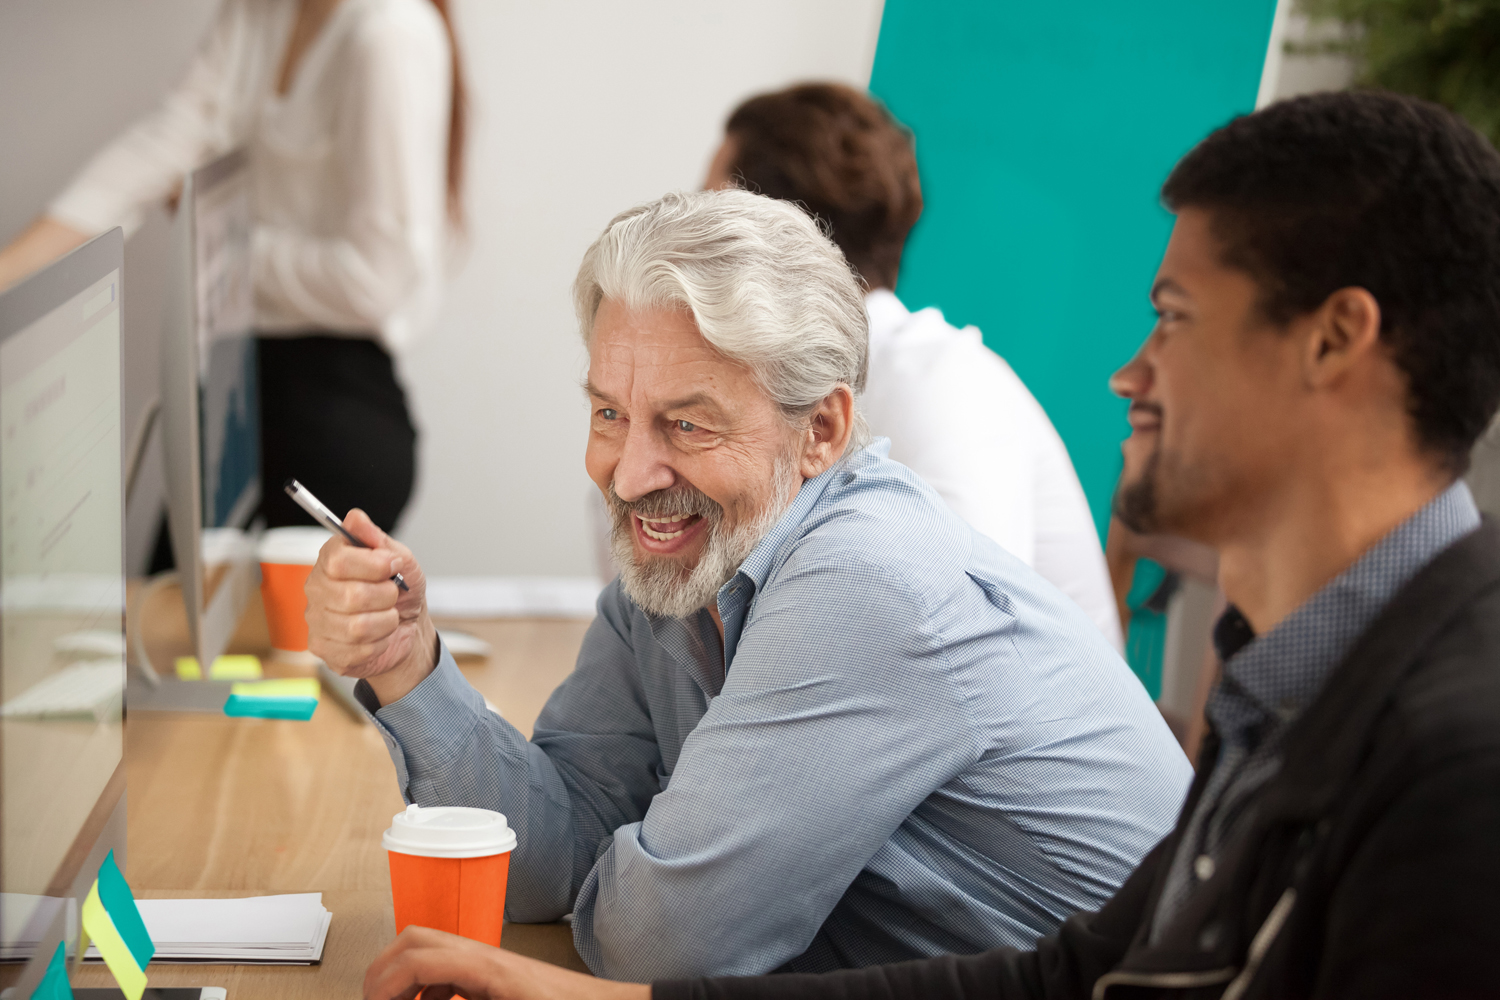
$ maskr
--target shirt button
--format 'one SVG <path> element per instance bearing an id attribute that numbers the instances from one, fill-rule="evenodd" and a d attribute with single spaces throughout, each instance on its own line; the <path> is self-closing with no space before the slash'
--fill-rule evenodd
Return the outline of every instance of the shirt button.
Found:
<path id="1" fill-rule="evenodd" d="M 1213 858 L 1206 854 L 1198 856 L 1193 863 L 1193 870 L 1199 881 L 1207 882 L 1215 873 L 1216 866 Z"/>

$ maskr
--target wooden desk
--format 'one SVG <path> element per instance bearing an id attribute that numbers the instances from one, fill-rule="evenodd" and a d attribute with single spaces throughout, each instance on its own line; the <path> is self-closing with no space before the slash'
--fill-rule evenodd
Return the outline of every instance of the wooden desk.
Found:
<path id="1" fill-rule="evenodd" d="M 246 719 L 206 714 L 135 712 L 127 717 L 125 732 L 129 833 L 126 877 L 142 898 L 239 896 L 319 890 L 333 916 L 322 965 L 309 967 L 151 965 L 150 984 L 227 986 L 230 998 L 359 997 L 366 967 L 394 936 L 387 858 L 379 839 L 402 804 L 387 751 L 373 726 L 357 722 L 326 693 L 310 722 Z M 527 734 L 547 695 L 572 669 L 587 623 L 575 619 L 444 622 L 487 639 L 496 650 L 490 658 L 459 661 L 466 677 Z M 507 948 L 580 971 L 587 971 L 573 949 L 569 927 L 556 925 L 507 925 L 502 938 Z M 146 611 L 147 646 L 159 667 L 189 649 L 176 593 L 164 590 Z M 248 612 L 232 648 L 242 652 L 268 653 L 263 613 L 257 602 Z M 106 969 L 89 966 L 78 977 L 78 986 L 112 985 Z M 295 673 L 268 662 L 268 673 Z"/>

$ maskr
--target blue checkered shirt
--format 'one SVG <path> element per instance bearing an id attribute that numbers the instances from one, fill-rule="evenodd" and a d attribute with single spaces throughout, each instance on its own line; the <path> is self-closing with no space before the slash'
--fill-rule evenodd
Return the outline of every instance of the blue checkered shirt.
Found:
<path id="1" fill-rule="evenodd" d="M 1280 768 L 1284 732 L 1318 694 L 1328 677 L 1398 591 L 1441 551 L 1480 526 L 1480 517 L 1468 487 L 1460 479 L 1378 542 L 1263 637 L 1256 637 L 1239 611 L 1231 606 L 1215 629 L 1215 640 L 1225 661 L 1222 678 L 1209 698 L 1205 712 L 1220 740 L 1219 756 L 1172 861 L 1153 921 L 1151 938 L 1158 941 L 1198 887 L 1214 876 L 1221 850 L 1255 794 Z"/>
<path id="2" fill-rule="evenodd" d="M 687 620 L 653 618 L 634 605 L 616 582 L 605 589 L 573 672 L 550 698 L 529 741 L 486 707 L 445 650 L 429 678 L 375 715 L 408 802 L 486 807 L 504 812 L 518 834 L 505 909 L 514 922 L 551 921 L 573 909 L 577 951 L 597 974 L 631 980 L 838 968 L 1033 942 L 1071 912 L 1100 905 L 1172 826 L 1190 778 L 1190 767 L 1140 684 L 1081 609 L 1031 570 L 965 524 L 880 442 L 802 486 L 791 507 L 718 594 L 723 641 L 706 610 Z"/>

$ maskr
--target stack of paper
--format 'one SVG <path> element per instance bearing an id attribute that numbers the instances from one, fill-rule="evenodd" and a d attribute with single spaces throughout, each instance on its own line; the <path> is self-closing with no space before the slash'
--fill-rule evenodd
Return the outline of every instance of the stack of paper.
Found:
<path id="1" fill-rule="evenodd" d="M 66 901 L 61 898 L 15 893 L 0 893 L 0 962 L 23 961 L 30 959 L 52 926 L 54 920 Z"/>
<path id="2" fill-rule="evenodd" d="M 321 892 L 231 899 L 140 899 L 137 904 L 156 949 L 153 961 L 201 964 L 312 964 L 320 962 L 332 914 L 321 905 Z M 98 961 L 98 951 L 91 946 L 85 958 Z"/>

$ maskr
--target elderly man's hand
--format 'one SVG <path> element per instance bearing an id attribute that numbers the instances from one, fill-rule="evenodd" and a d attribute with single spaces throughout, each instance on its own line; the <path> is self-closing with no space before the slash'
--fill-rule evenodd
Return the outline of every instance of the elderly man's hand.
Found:
<path id="1" fill-rule="evenodd" d="M 364 980 L 364 1000 L 412 1000 L 420 994 L 424 1000 L 447 1000 L 458 995 L 471 1000 L 650 1000 L 650 986 L 600 980 L 498 949 L 457 935 L 409 925 L 371 965 Z"/>
<path id="2" fill-rule="evenodd" d="M 362 510 L 354 509 L 344 520 L 345 528 L 371 548 L 357 548 L 338 535 L 326 542 L 305 587 L 308 599 L 309 649 L 342 675 L 367 678 L 382 704 L 388 704 L 405 695 L 433 670 L 436 660 L 436 631 L 425 609 L 425 576 L 409 550 L 379 529 Z M 400 572 L 410 589 L 403 593 L 390 578 Z"/>

